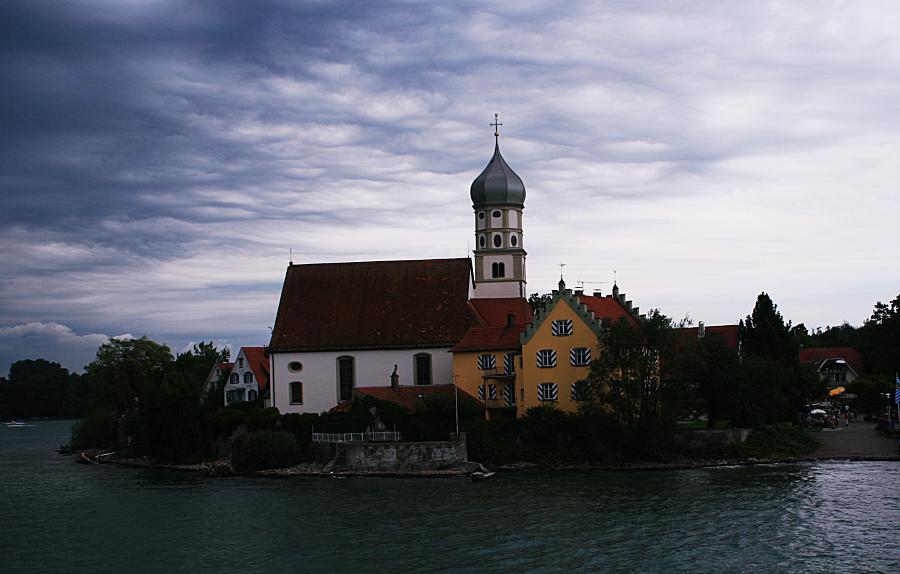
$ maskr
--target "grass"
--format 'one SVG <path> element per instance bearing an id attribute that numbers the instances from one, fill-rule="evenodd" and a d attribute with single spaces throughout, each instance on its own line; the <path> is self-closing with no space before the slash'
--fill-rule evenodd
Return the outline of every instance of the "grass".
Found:
<path id="1" fill-rule="evenodd" d="M 736 454 L 744 458 L 786 458 L 802 456 L 810 454 L 817 448 L 818 442 L 804 429 L 788 425 L 772 425 L 754 429 L 745 443 L 736 449 Z"/>

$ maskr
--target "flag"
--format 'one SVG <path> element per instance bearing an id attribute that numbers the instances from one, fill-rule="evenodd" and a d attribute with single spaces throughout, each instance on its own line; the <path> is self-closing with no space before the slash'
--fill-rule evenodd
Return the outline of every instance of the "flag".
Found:
<path id="1" fill-rule="evenodd" d="M 900 374 L 895 373 L 895 402 L 900 409 Z"/>

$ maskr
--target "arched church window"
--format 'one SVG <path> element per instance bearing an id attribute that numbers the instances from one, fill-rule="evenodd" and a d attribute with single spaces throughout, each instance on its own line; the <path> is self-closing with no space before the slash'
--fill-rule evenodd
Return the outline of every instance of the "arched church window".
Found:
<path id="1" fill-rule="evenodd" d="M 494 262 L 492 265 L 492 278 L 505 278 L 505 264 L 502 262 Z"/>
<path id="2" fill-rule="evenodd" d="M 502 239 L 500 235 L 496 234 L 493 238 L 493 243 L 495 247 L 501 247 L 502 243 Z"/>

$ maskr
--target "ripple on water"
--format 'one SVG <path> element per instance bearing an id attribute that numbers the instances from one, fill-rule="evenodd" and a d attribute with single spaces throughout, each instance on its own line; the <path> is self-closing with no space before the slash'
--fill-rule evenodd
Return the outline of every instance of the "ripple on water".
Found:
<path id="1" fill-rule="evenodd" d="M 489 482 L 474 484 L 464 480 L 423 480 L 215 479 L 189 474 L 75 465 L 52 452 L 68 433 L 67 423 L 45 423 L 26 436 L 0 432 L 0 484 L 4 485 L 3 523 L 15 526 L 14 536 L 2 536 L 3 572 L 193 571 L 462 572 L 888 572 L 897 571 L 896 532 L 900 495 L 900 463 L 826 463 L 651 472 L 543 473 L 500 474 Z"/>

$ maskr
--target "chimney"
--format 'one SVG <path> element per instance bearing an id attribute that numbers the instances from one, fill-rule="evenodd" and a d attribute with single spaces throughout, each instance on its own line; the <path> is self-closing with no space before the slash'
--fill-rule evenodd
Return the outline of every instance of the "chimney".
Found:
<path id="1" fill-rule="evenodd" d="M 602 297 L 602 294 L 600 290 L 598 289 L 593 291 L 593 296 L 596 297 Z"/>
<path id="2" fill-rule="evenodd" d="M 399 376 L 397 372 L 398 367 L 395 363 L 393 372 L 390 376 L 390 380 L 391 388 L 395 390 L 399 388 Z"/>
<path id="3" fill-rule="evenodd" d="M 701 339 L 705 337 L 705 326 L 703 321 L 699 321 L 698 324 L 698 339 Z"/>
<path id="4" fill-rule="evenodd" d="M 583 289 L 578 289 L 573 293 L 577 296 L 583 296 L 584 292 Z"/>

